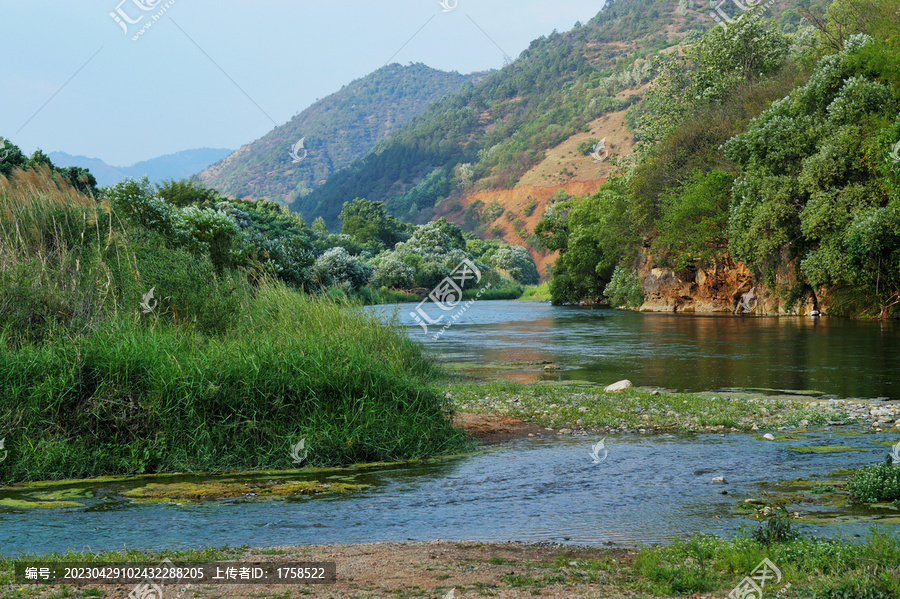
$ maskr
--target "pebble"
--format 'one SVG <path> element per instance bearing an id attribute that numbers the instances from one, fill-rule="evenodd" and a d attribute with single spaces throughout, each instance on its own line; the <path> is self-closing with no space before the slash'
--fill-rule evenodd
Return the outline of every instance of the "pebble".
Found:
<path id="1" fill-rule="evenodd" d="M 727 480 L 723 477 L 714 477 L 711 482 L 714 484 L 727 484 Z"/>

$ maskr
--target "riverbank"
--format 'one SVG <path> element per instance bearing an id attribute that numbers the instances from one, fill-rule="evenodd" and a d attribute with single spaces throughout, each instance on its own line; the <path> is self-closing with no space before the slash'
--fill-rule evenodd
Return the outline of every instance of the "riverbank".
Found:
<path id="1" fill-rule="evenodd" d="M 474 438 L 491 441 L 494 434 L 501 439 L 556 434 L 681 432 L 761 432 L 827 426 L 862 426 L 877 431 L 900 432 L 900 407 L 897 403 L 846 399 L 826 399 L 800 394 L 767 396 L 744 392 L 720 393 L 675 393 L 652 389 L 630 389 L 620 392 L 606 392 L 603 387 L 581 384 L 539 383 L 527 384 L 499 381 L 481 383 L 455 383 L 447 386 L 445 393 L 459 413 L 467 415 L 457 417 L 457 424 L 468 430 Z"/>
<path id="2" fill-rule="evenodd" d="M 864 543 L 799 539 L 763 545 L 748 536 L 731 539 L 697 536 L 663 548 L 623 549 L 602 549 L 542 544 L 453 542 L 357 544 L 266 548 L 207 549 L 200 551 L 149 553 L 135 551 L 36 557 L 42 562 L 134 563 L 153 566 L 166 558 L 177 564 L 218 562 L 284 564 L 295 562 L 335 562 L 337 575 L 335 584 L 290 586 L 201 584 L 188 587 L 170 585 L 162 591 L 166 597 L 219 598 L 251 597 L 277 599 L 306 597 L 342 599 L 417 597 L 435 599 L 489 597 L 520 599 L 535 597 L 601 599 L 690 597 L 694 599 L 722 598 L 732 591 L 767 558 L 778 570 L 778 578 L 770 578 L 765 591 L 784 597 L 896 597 L 900 589 L 900 541 L 896 537 L 872 534 Z M 0 561 L 0 598 L 98 597 L 120 599 L 130 597 L 135 585 L 90 585 L 71 587 L 14 584 L 12 560 Z"/>

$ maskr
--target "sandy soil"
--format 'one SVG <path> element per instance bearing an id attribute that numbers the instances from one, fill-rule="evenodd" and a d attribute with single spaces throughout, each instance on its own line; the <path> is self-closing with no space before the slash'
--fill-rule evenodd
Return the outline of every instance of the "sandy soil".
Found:
<path id="1" fill-rule="evenodd" d="M 629 550 L 583 548 L 511 543 L 436 542 L 401 544 L 390 543 L 293 547 L 266 550 L 267 555 L 259 555 L 260 550 L 252 550 L 234 561 L 284 563 L 301 561 L 336 562 L 338 582 L 326 585 L 198 585 L 185 590 L 173 584 L 163 588 L 163 596 L 145 596 L 138 599 L 174 599 L 179 596 L 186 598 L 325 598 L 329 599 L 422 597 L 435 599 L 489 597 L 512 599 L 540 597 L 548 598 L 592 598 L 615 599 L 647 595 L 617 590 L 616 585 L 622 578 L 616 566 L 629 563 L 633 558 Z M 132 587 L 94 587 L 106 598 L 124 599 L 129 597 Z M 588 563 L 598 559 L 610 568 L 609 572 L 599 570 L 591 579 Z"/>
<path id="2" fill-rule="evenodd" d="M 529 423 L 505 415 L 487 414 L 477 414 L 458 412 L 454 415 L 453 424 L 467 431 L 471 438 L 485 444 L 494 444 L 521 438 L 541 436 L 551 434 L 556 434 L 554 430 L 545 428 L 533 423 Z"/>

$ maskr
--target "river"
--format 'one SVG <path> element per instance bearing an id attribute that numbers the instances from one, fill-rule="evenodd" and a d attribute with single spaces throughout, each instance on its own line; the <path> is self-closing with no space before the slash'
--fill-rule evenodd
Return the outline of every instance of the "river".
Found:
<path id="1" fill-rule="evenodd" d="M 462 457 L 323 474 L 322 478 L 368 484 L 368 488 L 346 495 L 283 501 L 229 501 L 211 504 L 160 505 L 129 502 L 119 492 L 141 482 L 95 482 L 77 507 L 36 510 L 0 506 L 0 554 L 70 550 L 194 548 L 229 545 L 265 546 L 412 540 L 544 541 L 596 545 L 661 542 L 692 533 L 732 534 L 749 521 L 733 511 L 735 504 L 764 492 L 758 481 L 817 477 L 837 468 L 852 468 L 882 460 L 887 449 L 874 443 L 872 434 L 843 434 L 835 443 L 837 429 L 802 434 L 788 444 L 763 441 L 748 435 L 607 435 L 608 459 L 595 465 L 587 454 L 599 436 L 541 438 L 517 441 Z M 897 324 L 833 319 L 730 317 L 649 314 L 553 306 L 536 302 L 476 302 L 436 341 L 412 322 L 410 305 L 371 308 L 380 316 L 403 327 L 453 370 L 465 377 L 503 376 L 521 380 L 558 379 L 606 384 L 627 377 L 638 385 L 690 391 L 743 388 L 815 391 L 826 396 L 899 398 L 896 376 L 900 346 Z M 870 524 L 843 521 L 838 525 L 804 524 L 803 529 L 820 534 L 863 534 Z M 862 450 L 845 453 L 807 454 L 788 450 L 788 446 L 814 446 L 841 444 Z M 0 490 L 0 499 L 26 498 L 27 493 Z M 42 493 L 64 493 L 67 486 L 41 488 Z M 723 475 L 730 483 L 723 488 L 710 480 Z M 808 507 L 810 511 L 829 516 L 827 508 Z M 561 370 L 544 372 L 547 361 Z"/>
<path id="2" fill-rule="evenodd" d="M 433 326 L 426 335 L 409 314 L 415 306 L 379 306 L 372 309 L 388 322 L 393 315 L 442 362 L 461 364 L 463 374 L 478 377 L 481 367 L 487 364 L 551 362 L 562 369 L 549 374 L 538 368 L 513 369 L 499 375 L 525 380 L 542 379 L 580 380 L 604 385 L 626 378 L 638 385 L 684 391 L 712 391 L 736 389 L 767 389 L 813 391 L 832 397 L 887 398 L 900 400 L 900 323 L 830 318 L 663 314 L 549 305 L 542 302 L 476 302 L 436 340 L 432 337 L 441 329 Z"/>

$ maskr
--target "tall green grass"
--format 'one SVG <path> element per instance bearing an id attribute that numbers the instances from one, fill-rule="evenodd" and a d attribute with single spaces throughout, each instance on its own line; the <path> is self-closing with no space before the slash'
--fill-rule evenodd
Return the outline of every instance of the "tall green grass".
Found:
<path id="1" fill-rule="evenodd" d="M 304 464 L 321 466 L 422 457 L 456 451 L 466 446 L 462 433 L 450 427 L 448 401 L 432 386 L 433 367 L 406 336 L 381 325 L 357 307 L 304 297 L 275 283 L 261 285 L 242 322 L 226 336 L 207 336 L 190 327 L 184 329 L 128 317 L 112 319 L 90 334 L 0 352 L 0 437 L 6 437 L 7 459 L 0 464 L 0 479 L 10 481 L 90 477 L 98 475 L 155 472 L 292 468 L 291 447 L 304 438 L 310 454 Z"/>
<path id="2" fill-rule="evenodd" d="M 167 246 L 164 239 L 125 230 L 110 207 L 58 186 L 49 173 L 31 172 L 14 181 L 0 180 L 0 436 L 9 455 L 0 464 L 0 481 L 18 481 L 157 472 L 292 468 L 291 447 L 305 438 L 308 455 L 303 464 L 324 466 L 415 458 L 457 451 L 466 446 L 463 434 L 450 426 L 450 406 L 433 385 L 434 367 L 402 332 L 388 327 L 347 300 L 305 297 L 281 284 L 232 271 L 218 274 L 208 257 Z M 140 299 L 152 288 L 157 300 L 145 314 Z"/>
<path id="3" fill-rule="evenodd" d="M 80 194 L 46 168 L 26 171 L 15 170 L 8 179 L 0 176 L 0 330 L 7 330 L 9 342 L 41 341 L 64 331 L 83 332 L 104 318 L 104 314 L 116 309 L 124 271 L 133 277 L 134 265 L 113 226 L 114 218 L 108 207 Z"/>

